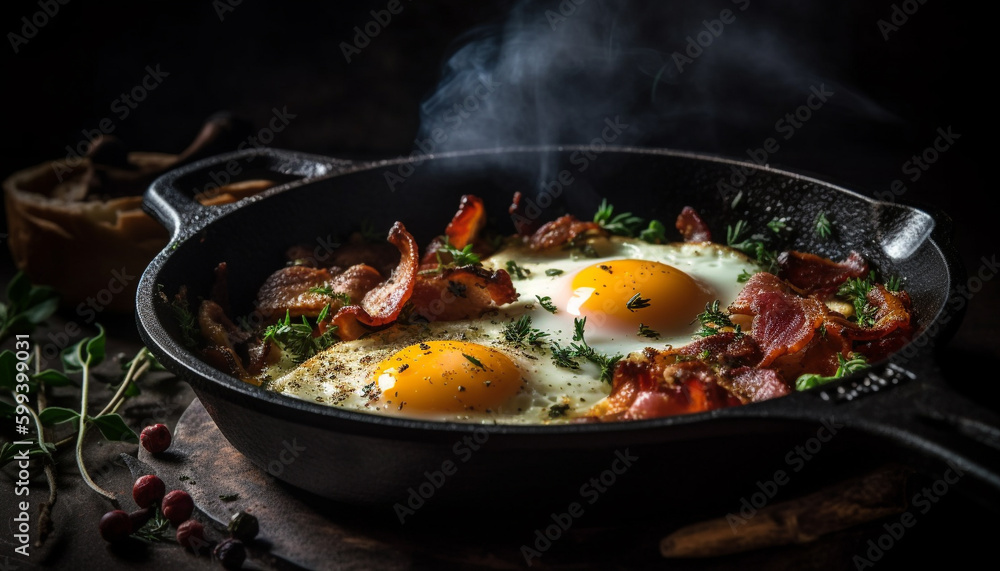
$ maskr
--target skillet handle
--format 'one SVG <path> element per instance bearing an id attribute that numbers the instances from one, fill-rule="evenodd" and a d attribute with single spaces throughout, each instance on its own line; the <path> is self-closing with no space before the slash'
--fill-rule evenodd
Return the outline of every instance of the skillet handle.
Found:
<path id="1" fill-rule="evenodd" d="M 249 180 L 271 180 L 279 185 L 304 178 L 312 178 L 342 173 L 356 165 L 351 161 L 270 148 L 253 148 L 220 155 L 192 163 L 170 171 L 153 181 L 144 196 L 143 209 L 167 228 L 175 240 L 200 228 L 213 218 L 209 213 L 215 212 L 224 207 L 203 205 L 196 199 L 200 195 L 210 195 L 214 190 L 233 182 Z"/>
<path id="2" fill-rule="evenodd" d="M 966 489 L 979 499 L 1000 509 L 1000 414 L 963 397 L 945 383 L 931 357 L 924 356 L 904 364 L 898 358 L 883 370 L 817 393 L 822 400 L 836 403 L 832 414 L 836 419 L 856 428 L 897 442 L 918 451 L 924 456 L 944 463 L 960 475 L 969 474 L 977 481 Z"/>

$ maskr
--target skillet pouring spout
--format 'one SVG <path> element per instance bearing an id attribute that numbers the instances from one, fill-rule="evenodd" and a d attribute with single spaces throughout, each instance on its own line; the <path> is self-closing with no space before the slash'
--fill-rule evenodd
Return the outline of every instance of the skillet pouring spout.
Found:
<path id="1" fill-rule="evenodd" d="M 940 380 L 933 349 L 948 341 L 962 318 L 947 302 L 964 276 L 942 215 L 874 200 L 822 181 L 761 166 L 664 149 L 606 148 L 582 170 L 576 158 L 586 147 L 521 147 L 460 152 L 362 164 L 271 149 L 244 151 L 188 165 L 155 181 L 146 194 L 144 207 L 173 232 L 173 240 L 142 275 L 136 305 L 139 330 L 147 346 L 165 366 L 191 385 L 225 437 L 252 462 L 266 471 L 292 441 L 299 453 L 274 476 L 309 492 L 347 504 L 394 506 L 449 462 L 457 468 L 444 486 L 435 488 L 433 504 L 518 509 L 579 495 L 581 482 L 635 457 L 610 495 L 633 498 L 653 488 L 677 517 L 715 507 L 729 509 L 751 479 L 774 473 L 803 442 L 811 442 L 821 428 L 842 426 L 813 461 L 832 477 L 851 474 L 894 457 L 936 474 L 952 463 L 970 476 L 966 492 L 1000 507 L 1000 428 L 997 415 L 958 396 Z M 717 232 L 741 219 L 761 227 L 779 213 L 793 230 L 781 246 L 841 259 L 856 250 L 883 275 L 903 275 L 922 332 L 892 360 L 825 386 L 767 402 L 697 414 L 640 421 L 550 426 L 518 425 L 486 426 L 424 421 L 366 414 L 291 398 L 244 383 L 209 366 L 180 341 L 179 326 L 157 293 L 187 288 L 191 299 L 210 296 L 215 265 L 228 262 L 231 304 L 238 315 L 252 310 L 257 287 L 282 261 L 288 245 L 310 243 L 322 254 L 338 233 L 357 227 L 362 219 L 384 229 L 401 219 L 419 243 L 426 243 L 445 227 L 462 194 L 479 195 L 502 230 L 513 234 L 515 222 L 504 217 L 515 190 L 527 196 L 542 222 L 567 212 L 588 220 L 605 196 L 619 209 L 671 221 L 684 206 L 693 206 Z M 225 207 L 202 207 L 191 198 L 219 170 L 235 162 L 248 176 L 269 177 L 281 184 L 259 195 Z M 820 211 L 829 217 L 837 230 L 829 240 L 810 232 Z M 739 186 L 732 185 L 730 175 L 737 168 L 747 173 Z M 629 502 L 606 501 L 608 508 Z"/>

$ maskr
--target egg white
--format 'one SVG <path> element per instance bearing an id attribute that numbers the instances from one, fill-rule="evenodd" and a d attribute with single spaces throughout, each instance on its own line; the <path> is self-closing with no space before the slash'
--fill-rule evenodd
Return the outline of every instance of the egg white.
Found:
<path id="1" fill-rule="evenodd" d="M 270 389 L 293 397 L 360 411 L 446 421 L 489 423 L 532 424 L 563 421 L 581 415 L 609 394 L 611 386 L 599 379 L 599 367 L 581 358 L 578 370 L 555 365 L 547 343 L 554 341 L 564 348 L 574 342 L 574 316 L 567 309 L 567 292 L 576 273 L 591 265 L 625 259 L 655 261 L 669 265 L 689 275 L 707 295 L 726 306 L 734 300 L 742 288 L 738 275 L 760 271 L 760 266 L 739 251 L 713 243 L 649 244 L 638 240 L 614 237 L 590 241 L 598 257 L 584 257 L 579 250 L 554 249 L 537 253 L 514 239 L 482 264 L 489 269 L 506 269 L 509 261 L 526 270 L 523 280 L 512 276 L 520 299 L 474 320 L 417 324 L 399 323 L 356 340 L 338 343 L 289 371 L 284 364 L 271 369 Z M 475 343 L 500 350 L 515 363 L 522 375 L 522 388 L 508 403 L 489 411 L 427 414 L 392 410 L 379 400 L 373 385 L 377 364 L 407 346 L 430 340 L 454 340 Z M 650 347 L 679 346 L 689 343 L 699 327 L 696 317 L 705 307 L 684 308 L 689 313 L 690 325 L 662 333 L 655 339 L 588 321 L 585 339 L 599 353 L 624 355 Z M 506 341 L 503 327 L 524 315 L 530 315 L 533 328 L 548 333 L 540 347 Z M 548 296 L 556 306 L 554 314 L 544 309 L 537 298 Z M 547 275 L 545 270 L 562 270 L 558 275 Z"/>

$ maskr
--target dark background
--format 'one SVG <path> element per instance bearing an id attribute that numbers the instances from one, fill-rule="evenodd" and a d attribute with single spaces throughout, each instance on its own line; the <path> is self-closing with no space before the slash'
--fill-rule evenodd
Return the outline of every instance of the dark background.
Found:
<path id="1" fill-rule="evenodd" d="M 184 3 L 160 1 L 88 3 L 72 0 L 15 53 L 8 40 L 2 48 L 5 134 L 0 151 L 0 177 L 45 160 L 66 157 L 66 145 L 76 147 L 104 117 L 114 118 L 114 134 L 135 150 L 180 152 L 210 114 L 226 109 L 263 127 L 276 107 L 297 115 L 271 146 L 356 159 L 384 158 L 411 153 L 421 120 L 420 104 L 436 91 L 444 60 L 463 42 L 455 40 L 473 28 L 501 24 L 513 2 L 403 1 L 404 9 L 348 64 L 339 48 L 387 2 L 251 2 L 247 0 L 218 16 L 219 2 Z M 908 184 L 900 201 L 942 211 L 954 218 L 956 244 L 971 274 L 997 253 L 995 210 L 989 192 L 995 162 L 987 156 L 990 126 L 985 75 L 995 67 L 987 14 L 977 13 L 970 4 L 928 0 L 886 41 L 875 22 L 889 18 L 895 2 L 859 0 L 808 4 L 751 0 L 748 10 L 685 73 L 657 86 L 659 99 L 630 98 L 647 124 L 630 143 L 706 152 L 745 159 L 747 149 L 774 135 L 774 121 L 802 103 L 811 85 L 826 81 L 839 95 L 772 158 L 771 165 L 811 174 L 869 195 L 887 191 L 906 161 L 932 143 L 938 128 L 951 128 L 962 136 L 919 180 Z M 971 299 L 965 322 L 941 358 L 948 381 L 966 395 L 996 410 L 994 377 L 1000 349 L 995 323 L 1000 292 L 994 279 Z M 670 64 L 670 55 L 732 2 L 632 2 L 621 6 L 643 24 L 626 41 Z M 170 74 L 126 119 L 118 119 L 111 102 L 140 82 L 147 66 L 158 66 Z M 4 2 L 3 32 L 21 33 L 21 18 L 40 11 L 37 1 Z M 649 69 L 635 69 L 636 85 L 652 87 Z M 535 3 L 537 10 L 558 10 L 559 1 Z M 555 141 L 525 140 L 521 143 L 587 142 L 566 137 Z M 951 515 L 964 518 L 973 512 L 952 509 Z M 594 90 L 609 89 L 594 76 Z"/>
<path id="2" fill-rule="evenodd" d="M 276 107 L 297 115 L 270 146 L 351 158 L 383 158 L 411 153 L 420 123 L 420 104 L 434 93 L 447 57 L 463 44 L 470 30 L 501 25 L 514 2 L 402 1 L 403 9 L 349 64 L 340 50 L 385 2 L 245 2 L 224 11 L 225 3 L 68 3 L 15 54 L 9 44 L 3 49 L 7 135 L 0 150 L 0 177 L 47 159 L 65 158 L 66 146 L 77 147 L 103 118 L 112 117 L 116 135 L 134 150 L 181 152 L 211 114 L 226 109 L 264 128 Z M 751 1 L 744 13 L 732 2 L 637 2 L 613 4 L 632 29 L 621 37 L 625 46 L 652 53 L 671 70 L 671 56 L 723 9 L 734 9 L 738 19 L 671 83 L 660 82 L 656 103 L 641 97 L 627 98 L 626 116 L 644 119 L 629 143 L 708 152 L 743 159 L 775 132 L 774 121 L 803 103 L 811 85 L 828 84 L 838 94 L 771 157 L 771 165 L 811 174 L 869 195 L 888 191 L 892 180 L 907 178 L 902 165 L 933 143 L 938 128 L 951 128 L 962 136 L 898 199 L 944 211 L 955 219 L 955 241 L 971 274 L 997 253 L 994 209 L 986 204 L 993 162 L 987 155 L 988 112 L 982 105 L 990 37 L 980 18 L 964 3 L 927 2 L 919 7 L 886 41 L 876 21 L 889 20 L 897 3 L 860 1 L 802 5 L 791 1 Z M 996 315 L 997 283 L 993 279 L 971 301 L 965 325 L 953 344 L 949 377 L 965 391 L 982 400 L 994 388 L 981 379 L 1000 352 L 991 319 Z M 121 121 L 111 107 L 115 100 L 141 82 L 147 66 L 158 66 L 170 75 Z M 41 10 L 35 2 L 11 2 L 4 5 L 4 31 L 20 33 L 23 18 Z M 627 88 L 651 90 L 653 70 L 629 60 L 615 77 L 639 78 Z M 595 73 L 590 84 L 585 70 L 572 76 L 581 91 L 615 92 Z M 561 5 L 553 0 L 529 5 L 538 22 Z M 554 140 L 523 139 L 506 143 L 581 143 L 570 131 Z M 603 5 L 591 0 L 580 5 L 580 12 Z"/>

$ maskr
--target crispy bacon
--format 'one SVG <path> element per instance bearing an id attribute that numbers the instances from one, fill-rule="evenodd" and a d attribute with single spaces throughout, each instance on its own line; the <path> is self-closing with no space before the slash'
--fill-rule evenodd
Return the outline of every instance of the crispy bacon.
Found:
<path id="1" fill-rule="evenodd" d="M 740 400 L 733 396 L 718 384 L 714 371 L 706 364 L 698 360 L 675 362 L 676 354 L 648 348 L 641 354 L 633 356 L 619 363 L 614 373 L 612 393 L 590 412 L 599 420 L 632 420 L 701 412 L 741 404 Z"/>
<path id="2" fill-rule="evenodd" d="M 739 398 L 742 403 L 757 402 L 789 394 L 792 391 L 779 372 L 773 369 L 750 367 L 741 367 L 727 372 L 724 376 L 720 376 L 720 383 L 732 393 Z"/>
<path id="3" fill-rule="evenodd" d="M 300 316 L 316 317 L 328 303 L 334 311 L 344 305 L 343 300 L 320 293 L 315 293 L 309 290 L 316 288 L 329 288 L 333 293 L 347 294 L 351 300 L 360 300 L 369 291 L 382 281 L 380 273 L 371 266 L 360 264 L 351 267 L 342 272 L 334 273 L 327 269 L 320 269 L 303 266 L 291 266 L 282 268 L 270 275 L 258 292 L 256 306 L 266 322 L 273 322 L 284 317 L 287 310 L 294 319 Z"/>
<path id="4" fill-rule="evenodd" d="M 436 274 L 418 276 L 411 299 L 414 308 L 413 313 L 429 321 L 450 321 L 476 318 L 488 310 L 517 300 L 518 296 L 508 273 L 504 270 L 490 271 L 482 267 L 466 266 L 458 268 L 448 269 Z"/>
<path id="5" fill-rule="evenodd" d="M 546 223 L 531 235 L 529 242 L 531 248 L 537 250 L 551 248 L 569 243 L 586 234 L 602 235 L 606 234 L 597 222 L 583 222 L 571 215 L 565 215 L 555 220 Z"/>
<path id="6" fill-rule="evenodd" d="M 203 348 L 202 353 L 210 364 L 228 373 L 245 379 L 249 376 L 235 350 L 235 346 L 246 341 L 249 334 L 233 323 L 227 316 L 219 304 L 211 300 L 204 300 L 199 307 L 197 319 L 201 335 L 208 343 L 207 347 Z"/>
<path id="7" fill-rule="evenodd" d="M 792 285 L 807 293 L 817 295 L 824 298 L 834 294 L 840 286 L 850 278 L 858 278 L 868 273 L 868 264 L 859 253 L 852 251 L 848 257 L 842 262 L 838 263 L 830 259 L 812 254 L 795 251 L 787 251 L 781 253 L 778 258 L 779 268 L 778 276 Z"/>
<path id="8" fill-rule="evenodd" d="M 756 366 L 765 368 L 780 356 L 801 350 L 810 342 L 827 314 L 827 307 L 818 299 L 801 297 L 792 291 L 790 287 L 772 274 L 761 272 L 752 276 L 729 309 L 731 313 L 754 316 L 751 334 L 764 352 L 764 357 Z"/>
<path id="9" fill-rule="evenodd" d="M 474 240 L 485 225 L 486 221 L 486 214 L 482 199 L 474 195 L 462 195 L 459 209 L 446 228 L 445 233 L 454 247 L 461 249 Z"/>
<path id="10" fill-rule="evenodd" d="M 874 323 L 871 327 L 862 327 L 842 319 L 835 320 L 842 328 L 842 332 L 845 338 L 856 341 L 871 341 L 884 338 L 898 331 L 902 335 L 907 337 L 912 333 L 911 314 L 911 301 L 909 295 L 905 292 L 894 293 L 889 291 L 881 284 L 874 284 L 867 294 L 867 302 L 875 308 Z"/>
<path id="11" fill-rule="evenodd" d="M 375 327 L 389 324 L 395 320 L 412 294 L 418 273 L 419 258 L 417 245 L 412 235 L 407 232 L 404 225 L 397 221 L 392 227 L 387 238 L 400 252 L 400 263 L 392 272 L 391 276 L 366 293 L 358 305 L 350 305 L 339 309 L 332 322 L 338 327 L 337 335 L 342 339 L 347 340 L 357 339 L 367 331 L 364 326 Z"/>
<path id="12" fill-rule="evenodd" d="M 681 234 L 685 242 L 707 242 L 711 241 L 711 233 L 707 225 L 696 211 L 692 207 L 684 206 L 676 221 L 676 227 Z"/>
<path id="13" fill-rule="evenodd" d="M 738 335 L 733 332 L 724 332 L 702 338 L 676 349 L 676 353 L 685 357 L 698 357 L 707 351 L 707 360 L 719 363 L 727 367 L 755 366 L 763 357 L 763 353 L 754 339 L 748 335 Z"/>

